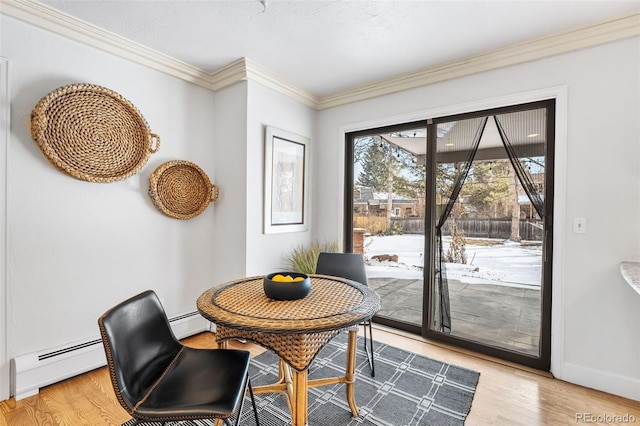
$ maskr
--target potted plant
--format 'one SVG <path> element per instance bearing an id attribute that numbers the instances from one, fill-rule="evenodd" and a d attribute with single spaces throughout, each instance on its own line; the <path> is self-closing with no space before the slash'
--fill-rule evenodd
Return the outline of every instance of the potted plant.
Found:
<path id="1" fill-rule="evenodd" d="M 340 252 L 340 245 L 337 240 L 332 240 L 321 242 L 315 240 L 309 243 L 301 244 L 292 249 L 284 258 L 285 269 L 306 274 L 311 274 L 315 273 L 319 253 L 324 252 Z"/>

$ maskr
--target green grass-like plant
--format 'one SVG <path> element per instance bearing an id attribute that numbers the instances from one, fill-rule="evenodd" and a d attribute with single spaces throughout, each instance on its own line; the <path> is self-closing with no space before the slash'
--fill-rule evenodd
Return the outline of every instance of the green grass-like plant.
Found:
<path id="1" fill-rule="evenodd" d="M 284 258 L 285 264 L 291 271 L 309 274 L 315 274 L 319 253 L 324 252 L 340 252 L 340 245 L 336 240 L 322 242 L 316 241 L 306 244 L 302 244 L 297 246 L 288 253 Z"/>

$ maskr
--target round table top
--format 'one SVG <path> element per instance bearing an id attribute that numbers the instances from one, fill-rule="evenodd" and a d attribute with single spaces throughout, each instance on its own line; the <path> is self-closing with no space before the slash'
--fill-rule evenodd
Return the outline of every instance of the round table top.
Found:
<path id="1" fill-rule="evenodd" d="M 244 278 L 226 283 L 206 291 L 197 299 L 197 307 L 201 314 L 210 321 L 223 326 L 250 331 L 281 334 L 300 334 L 321 332 L 346 328 L 370 319 L 380 308 L 380 297 L 368 287 L 352 281 L 340 278 L 320 275 L 311 275 L 311 292 L 303 299 L 284 301 L 271 300 L 263 292 L 263 276 Z"/>

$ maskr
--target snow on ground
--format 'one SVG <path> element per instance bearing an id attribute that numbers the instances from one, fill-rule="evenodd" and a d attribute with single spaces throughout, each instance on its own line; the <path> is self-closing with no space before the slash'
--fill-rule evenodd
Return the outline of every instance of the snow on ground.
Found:
<path id="1" fill-rule="evenodd" d="M 467 239 L 466 251 L 468 264 L 459 264 L 447 263 L 445 269 L 448 278 L 471 284 L 489 284 L 534 288 L 540 287 L 542 263 L 542 244 L 524 245 L 514 242 L 483 239 Z M 385 236 L 367 236 L 365 240 L 365 255 L 368 259 L 367 273 L 370 278 L 393 277 L 407 279 L 422 279 L 424 244 L 424 236 L 412 234 Z M 385 254 L 398 256 L 398 262 L 376 261 L 371 257 Z M 448 239 L 445 237 L 445 251 L 448 247 Z"/>
<path id="2" fill-rule="evenodd" d="M 416 279 L 422 279 L 423 258 L 424 246 L 424 235 L 405 234 L 403 235 L 377 236 L 367 236 L 364 242 L 365 250 L 365 255 L 369 260 L 369 265 L 367 268 L 367 273 L 368 277 L 387 277 L 391 276 L 399 278 Z M 398 262 L 378 262 L 371 257 L 384 254 L 398 255 Z"/>

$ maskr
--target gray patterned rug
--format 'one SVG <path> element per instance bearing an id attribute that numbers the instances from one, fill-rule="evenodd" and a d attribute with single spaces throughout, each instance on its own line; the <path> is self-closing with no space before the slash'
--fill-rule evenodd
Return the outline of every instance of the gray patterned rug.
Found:
<path id="1" fill-rule="evenodd" d="M 368 363 L 359 337 L 356 370 L 356 400 L 359 411 L 358 418 L 352 418 L 342 384 L 309 389 L 309 426 L 446 426 L 463 425 L 471 406 L 479 376 L 477 372 L 425 357 L 384 344 L 376 343 L 375 350 L 376 378 L 371 377 Z M 344 375 L 347 345 L 346 332 L 336 337 L 324 347 L 311 366 L 309 379 Z M 281 426 L 290 425 L 290 416 L 284 396 L 277 394 L 256 395 L 261 426 Z M 271 352 L 265 352 L 252 360 L 251 375 L 253 386 L 274 383 L 277 377 L 277 357 Z M 246 426 L 255 426 L 251 404 L 247 398 L 240 424 Z M 203 422 L 166 423 L 168 426 L 212 425 L 211 421 Z M 149 426 L 159 424 L 140 422 L 139 426 Z"/>

